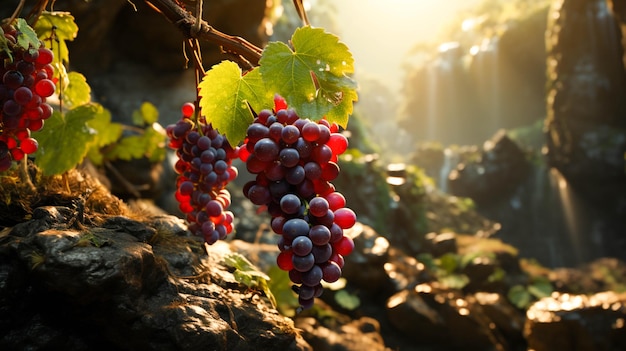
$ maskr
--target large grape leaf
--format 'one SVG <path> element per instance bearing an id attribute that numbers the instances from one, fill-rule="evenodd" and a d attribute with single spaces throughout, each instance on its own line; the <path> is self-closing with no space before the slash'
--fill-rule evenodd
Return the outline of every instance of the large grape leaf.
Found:
<path id="1" fill-rule="evenodd" d="M 52 49 L 55 55 L 54 62 L 69 64 L 69 52 L 67 46 L 66 41 L 72 41 L 76 38 L 78 31 L 78 27 L 75 22 L 73 16 L 68 12 L 63 12 L 55 11 L 53 12 L 43 11 L 33 28 L 41 40 L 45 42 L 48 47 Z"/>
<path id="2" fill-rule="evenodd" d="M 99 104 L 91 104 L 82 105 L 68 111 L 63 115 L 57 111 L 47 120 L 45 127 L 40 131 L 32 134 L 39 141 L 39 148 L 35 156 L 35 162 L 45 175 L 51 175 L 64 173 L 72 168 L 82 161 L 85 156 L 90 145 L 96 137 L 96 132 L 87 126 L 87 122 L 95 118 L 99 118 L 104 112 L 104 108 Z"/>
<path id="3" fill-rule="evenodd" d="M 325 116 L 330 121 L 346 127 L 349 115 L 353 112 L 353 102 L 357 101 L 356 83 L 348 76 L 354 72 L 354 60 L 346 45 L 340 42 L 338 37 L 319 28 L 305 27 L 296 29 L 291 39 L 293 50 L 283 42 L 273 42 L 267 45 L 260 60 L 260 70 L 263 80 L 269 89 L 278 93 L 284 97 L 290 106 L 297 110 L 300 116 L 316 120 L 321 119 Z"/>
<path id="4" fill-rule="evenodd" d="M 259 111 L 264 108 L 272 107 L 272 95 L 265 86 L 257 68 L 242 76 L 242 71 L 236 63 L 229 61 L 224 61 L 213 67 L 206 73 L 198 87 L 200 98 L 199 104 L 201 111 L 207 122 L 212 124 L 220 133 L 224 134 L 231 144 L 235 145 L 244 139 L 247 128 L 252 122 L 254 118 L 252 111 Z"/>

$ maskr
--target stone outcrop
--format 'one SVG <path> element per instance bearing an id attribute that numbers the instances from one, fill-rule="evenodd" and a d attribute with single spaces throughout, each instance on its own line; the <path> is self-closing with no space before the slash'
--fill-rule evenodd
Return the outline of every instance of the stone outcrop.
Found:
<path id="1" fill-rule="evenodd" d="M 277 350 L 312 350 L 295 329 L 292 321 L 275 311 L 262 292 L 241 284 L 234 277 L 232 267 L 225 263 L 225 257 L 233 254 L 228 245 L 222 242 L 205 249 L 196 241 L 186 236 L 186 228 L 178 218 L 170 216 L 147 217 L 140 221 L 121 216 L 110 217 L 97 227 L 70 228 L 67 223 L 76 223 L 75 213 L 67 207 L 45 206 L 34 209 L 31 220 L 3 230 L 0 240 L 0 327 L 3 331 L 0 341 L 0 348 L 7 350 L 29 349 L 34 350 L 56 349 L 87 350 Z"/>

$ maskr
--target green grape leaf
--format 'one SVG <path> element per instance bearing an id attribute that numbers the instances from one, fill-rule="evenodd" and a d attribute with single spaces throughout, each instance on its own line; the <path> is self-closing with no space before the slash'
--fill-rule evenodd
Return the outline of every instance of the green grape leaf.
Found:
<path id="1" fill-rule="evenodd" d="M 537 298 L 542 298 L 550 296 L 554 290 L 550 281 L 546 278 L 540 277 L 536 277 L 533 281 L 528 287 L 528 292 L 532 295 Z"/>
<path id="2" fill-rule="evenodd" d="M 7 39 L 4 35 L 4 31 L 0 26 L 0 53 L 3 53 L 7 55 L 9 62 L 12 62 L 13 60 L 12 54 L 12 50 L 9 48 Z"/>
<path id="3" fill-rule="evenodd" d="M 353 103 L 359 99 L 356 90 L 356 84 L 348 75 L 354 73 L 354 60 L 346 45 L 340 42 L 337 36 L 326 32 L 320 28 L 313 28 L 306 26 L 296 30 L 291 39 L 294 50 L 285 44 L 280 42 L 269 43 L 264 50 L 260 62 L 260 70 L 264 81 L 270 90 L 276 92 L 285 98 L 289 106 L 294 108 L 300 116 L 314 120 L 318 120 L 324 117 L 331 122 L 335 122 L 346 128 L 349 115 L 353 113 Z"/>
<path id="4" fill-rule="evenodd" d="M 70 108 L 81 105 L 91 102 L 91 87 L 87 84 L 86 79 L 81 73 L 75 72 L 69 72 L 67 75 L 67 83 L 65 86 L 62 94 L 64 103 Z"/>
<path id="5" fill-rule="evenodd" d="M 165 159 L 166 153 L 166 146 L 165 144 L 166 140 L 166 136 L 164 128 L 158 123 L 155 122 L 146 128 L 145 128 L 143 136 L 145 140 L 145 156 L 152 162 L 159 162 Z"/>
<path id="6" fill-rule="evenodd" d="M 443 275 L 437 278 L 442 286 L 451 289 L 461 289 L 467 285 L 470 281 L 468 276 L 464 274 L 451 274 L 447 275 Z"/>
<path id="7" fill-rule="evenodd" d="M 155 128 L 153 124 L 144 129 L 141 134 L 124 136 L 110 149 L 105 152 L 104 157 L 110 160 L 120 159 L 125 161 L 146 157 L 150 160 L 156 162 L 164 159 L 165 155 L 165 142 L 166 136 L 160 132 L 163 128 Z"/>
<path id="8" fill-rule="evenodd" d="M 55 55 L 53 62 L 69 63 L 69 51 L 67 47 L 66 41 L 72 41 L 76 38 L 78 31 L 78 27 L 75 22 L 73 16 L 68 12 L 63 12 L 55 11 L 53 12 L 43 11 L 38 20 L 34 26 L 34 30 L 42 41 L 55 44 L 49 46 Z"/>
<path id="9" fill-rule="evenodd" d="M 56 110 L 46 122 L 46 126 L 41 131 L 33 133 L 33 137 L 39 141 L 39 148 L 36 154 L 35 162 L 42 171 L 44 175 L 52 175 L 64 173 L 74 167 L 83 160 L 87 153 L 89 145 L 96 139 L 96 132 L 87 126 L 87 122 L 104 114 L 104 109 L 101 105 L 95 104 L 85 104 L 68 111 L 63 115 Z"/>
<path id="10" fill-rule="evenodd" d="M 128 160 L 137 159 L 144 156 L 145 141 L 141 135 L 133 135 L 129 136 L 126 136 L 120 139 L 118 143 L 116 143 L 114 148 L 105 153 L 105 157 L 110 160 L 117 160 L 115 159 Z"/>
<path id="11" fill-rule="evenodd" d="M 438 258 L 439 263 L 439 267 L 445 271 L 447 273 L 453 273 L 459 266 L 459 257 L 457 254 L 453 253 L 447 253 Z"/>
<path id="12" fill-rule="evenodd" d="M 340 290 L 335 295 L 335 301 L 342 307 L 348 310 L 353 310 L 360 306 L 360 300 L 358 296 L 353 294 L 348 293 L 346 290 Z"/>
<path id="13" fill-rule="evenodd" d="M 508 291 L 507 296 L 510 302 L 521 309 L 525 308 L 530 304 L 532 296 L 524 286 L 520 285 L 515 285 Z"/>
<path id="14" fill-rule="evenodd" d="M 152 103 L 148 102 L 143 102 L 139 109 L 134 111 L 132 115 L 132 120 L 134 125 L 141 126 L 154 123 L 158 121 L 159 113 L 157 108 Z"/>
<path id="15" fill-rule="evenodd" d="M 93 143 L 90 144 L 90 147 L 87 153 L 87 157 L 96 165 L 102 165 L 104 158 L 100 148 L 115 142 L 121 137 L 123 129 L 121 124 L 111 122 L 111 113 L 105 108 L 104 112 L 93 119 L 87 122 L 89 128 L 92 128 L 96 133 L 96 137 Z"/>
<path id="16" fill-rule="evenodd" d="M 298 299 L 291 288 L 292 283 L 287 272 L 283 271 L 274 264 L 268 271 L 267 273 L 270 278 L 268 285 L 277 302 L 277 306 L 276 306 L 280 313 L 286 316 L 294 316 L 296 310 L 299 305 Z"/>
<path id="17" fill-rule="evenodd" d="M 206 122 L 212 124 L 214 128 L 224 135 L 232 145 L 236 145 L 245 138 L 247 127 L 254 121 L 252 110 L 257 111 L 272 106 L 272 96 L 266 88 L 261 78 L 259 70 L 255 69 L 242 76 L 242 72 L 236 63 L 229 61 L 224 61 L 213 67 L 206 73 L 198 87 L 200 98 L 199 105 Z"/>
<path id="18" fill-rule="evenodd" d="M 98 147 L 102 147 L 108 145 L 117 141 L 121 137 L 123 128 L 121 124 L 111 122 L 111 114 L 109 110 L 103 108 L 103 113 L 98 114 L 97 118 L 95 118 L 87 122 L 88 126 L 96 131 L 97 136 L 94 145 Z"/>
<path id="19" fill-rule="evenodd" d="M 15 24 L 14 24 L 17 31 L 17 35 L 16 39 L 19 46 L 26 50 L 31 46 L 35 48 L 40 48 L 40 43 L 37 35 L 33 29 L 27 23 L 23 18 L 17 18 Z"/>
<path id="20" fill-rule="evenodd" d="M 232 253 L 224 256 L 224 262 L 227 266 L 235 269 L 233 273 L 235 280 L 251 289 L 259 289 L 264 292 L 274 307 L 276 307 L 276 301 L 269 287 L 268 281 L 270 280 L 269 276 L 262 272 L 246 258 L 240 254 L 236 253 Z"/>

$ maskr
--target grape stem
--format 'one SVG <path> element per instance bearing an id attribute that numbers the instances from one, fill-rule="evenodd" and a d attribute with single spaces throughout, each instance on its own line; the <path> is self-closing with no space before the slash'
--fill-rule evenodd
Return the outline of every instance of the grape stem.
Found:
<path id="1" fill-rule="evenodd" d="M 194 16 L 183 8 L 173 0 L 145 0 L 146 3 L 158 12 L 165 16 L 169 21 L 177 26 L 186 37 L 204 40 L 220 45 L 225 53 L 233 55 L 241 60 L 239 61 L 247 66 L 257 66 L 262 53 L 262 49 L 240 37 L 226 34 L 217 30 L 200 18 Z"/>

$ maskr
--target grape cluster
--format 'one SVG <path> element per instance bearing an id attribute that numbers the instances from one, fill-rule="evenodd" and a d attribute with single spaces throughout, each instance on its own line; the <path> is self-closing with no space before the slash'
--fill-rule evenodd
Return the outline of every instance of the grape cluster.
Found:
<path id="1" fill-rule="evenodd" d="M 0 53 L 0 117 L 0 173 L 11 167 L 12 161 L 20 161 L 28 154 L 34 153 L 38 147 L 37 141 L 31 137 L 31 131 L 38 131 L 44 126 L 44 120 L 52 116 L 52 108 L 45 100 L 55 92 L 54 72 L 52 64 L 53 56 L 52 51 L 42 46 L 37 48 L 32 46 L 25 50 L 16 43 L 17 30 L 9 25 L 4 31 L 4 35 L 9 51 L 9 55 L 5 52 Z"/>
<path id="2" fill-rule="evenodd" d="M 166 131 L 170 140 L 169 147 L 177 151 L 178 160 L 175 165 L 175 169 L 178 174 L 175 196 L 179 204 L 180 210 L 185 214 L 191 233 L 202 238 L 209 244 L 213 244 L 219 239 L 224 239 L 233 229 L 233 213 L 227 210 L 231 202 L 230 193 L 225 187 L 227 183 L 237 178 L 237 170 L 232 164 L 232 160 L 238 157 L 238 147 L 233 148 L 222 134 L 201 120 L 196 123 L 191 119 L 194 114 L 195 108 L 192 103 L 185 103 L 182 108 L 183 118 L 176 123 L 167 126 Z"/>
<path id="3" fill-rule="evenodd" d="M 239 156 L 246 164 L 247 170 L 256 175 L 255 180 L 246 183 L 243 189 L 244 195 L 256 205 L 266 206 L 271 216 L 271 229 L 280 236 L 278 246 L 280 250 L 277 260 L 278 267 L 289 272 L 290 279 L 294 284 L 293 289 L 299 296 L 300 310 L 312 307 L 315 298 L 322 294 L 321 280 L 331 283 L 337 281 L 341 275 L 345 256 L 352 252 L 354 244 L 351 238 L 343 235 L 343 230 L 352 227 L 356 221 L 356 214 L 346 206 L 344 195 L 336 191 L 332 182 L 340 173 L 336 158 L 347 149 L 348 142 L 345 136 L 338 132 L 338 126 L 325 120 L 317 122 L 299 118 L 295 111 L 287 108 L 286 100 L 276 95 L 274 112 L 267 109 L 260 111 L 252 124 L 248 127 L 246 139 L 240 149 Z"/>

